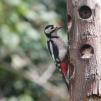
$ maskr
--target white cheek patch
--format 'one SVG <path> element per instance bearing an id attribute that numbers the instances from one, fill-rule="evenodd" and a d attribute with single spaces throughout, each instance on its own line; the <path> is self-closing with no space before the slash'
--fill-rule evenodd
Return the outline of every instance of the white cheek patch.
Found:
<path id="1" fill-rule="evenodd" d="M 49 28 L 45 30 L 45 33 L 50 34 L 53 30 L 50 28 Z"/>
<path id="2" fill-rule="evenodd" d="M 50 28 L 49 28 L 45 30 L 45 33 L 50 34 L 51 30 Z"/>

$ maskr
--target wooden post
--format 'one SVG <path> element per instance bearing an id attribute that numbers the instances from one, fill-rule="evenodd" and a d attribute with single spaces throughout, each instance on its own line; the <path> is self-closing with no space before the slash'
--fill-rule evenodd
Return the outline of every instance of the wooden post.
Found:
<path id="1" fill-rule="evenodd" d="M 68 29 L 69 35 L 68 33 L 69 47 L 69 53 L 70 57 L 69 58 L 70 62 L 75 69 L 75 73 L 74 77 L 70 82 L 70 91 L 69 89 L 70 97 L 70 101 L 101 101 L 101 61 L 101 0 L 66 0 L 67 5 L 68 19 Z M 71 65 L 70 66 L 71 69 Z"/>

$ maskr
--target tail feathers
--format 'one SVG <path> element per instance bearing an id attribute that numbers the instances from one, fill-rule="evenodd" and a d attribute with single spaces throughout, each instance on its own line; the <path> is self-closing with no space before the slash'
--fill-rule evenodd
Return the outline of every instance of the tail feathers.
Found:
<path id="1" fill-rule="evenodd" d="M 63 78 L 68 89 L 69 91 L 69 85 L 70 81 L 69 83 L 69 78 L 66 78 L 62 73 L 63 77 Z"/>
<path id="2" fill-rule="evenodd" d="M 75 70 L 74 66 L 70 65 L 67 64 L 62 62 L 61 64 L 60 62 L 60 66 L 61 72 L 62 74 L 68 89 L 70 88 L 69 85 L 70 87 L 70 82 L 75 76 Z"/>
<path id="3" fill-rule="evenodd" d="M 58 62 L 56 65 L 59 69 L 60 70 L 62 75 L 63 75 L 63 77 L 68 89 L 69 89 L 71 79 L 73 79 L 75 74 L 75 71 L 74 66 L 70 65 L 70 67 L 67 63 L 59 61 Z"/>
<path id="4" fill-rule="evenodd" d="M 61 71 L 62 74 L 67 87 L 69 90 L 69 71 L 68 64 L 64 63 L 60 63 L 60 67 Z"/>

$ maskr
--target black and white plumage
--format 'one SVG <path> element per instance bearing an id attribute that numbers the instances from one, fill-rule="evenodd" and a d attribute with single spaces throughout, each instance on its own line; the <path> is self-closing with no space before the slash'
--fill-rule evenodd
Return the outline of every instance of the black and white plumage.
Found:
<path id="1" fill-rule="evenodd" d="M 46 35 L 48 40 L 47 43 L 47 44 L 50 54 L 52 57 L 56 65 L 56 67 L 58 67 L 62 74 L 64 78 L 67 85 L 68 88 L 69 86 L 69 78 L 68 74 L 69 76 L 69 71 L 68 64 L 63 61 L 63 60 L 67 53 L 67 47 L 63 40 L 57 35 L 57 31 L 61 28 L 63 27 L 56 27 L 53 25 L 49 25 L 45 27 L 45 35 Z"/>

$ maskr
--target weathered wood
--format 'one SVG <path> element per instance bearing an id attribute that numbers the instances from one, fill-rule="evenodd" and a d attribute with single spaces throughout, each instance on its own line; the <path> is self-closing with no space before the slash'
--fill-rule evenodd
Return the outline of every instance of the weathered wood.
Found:
<path id="1" fill-rule="evenodd" d="M 101 0 L 67 0 L 67 4 L 68 20 L 68 26 L 69 36 L 68 34 L 69 46 L 70 64 L 72 64 L 74 66 L 75 70 L 75 75 L 73 79 L 72 81 L 71 79 L 70 89 L 69 94 L 70 92 L 70 100 L 73 101 L 101 101 L 101 61 Z"/>

